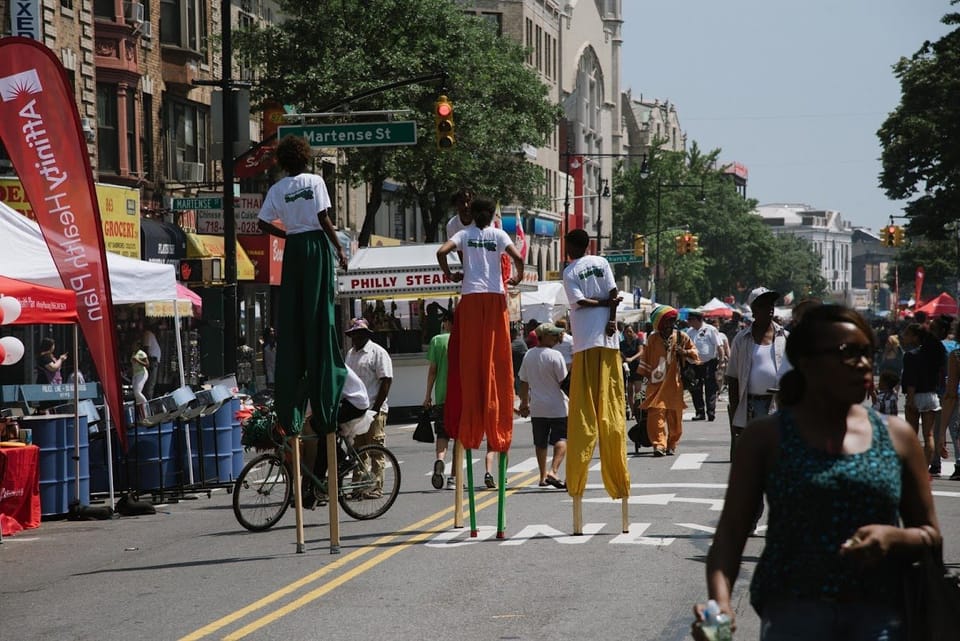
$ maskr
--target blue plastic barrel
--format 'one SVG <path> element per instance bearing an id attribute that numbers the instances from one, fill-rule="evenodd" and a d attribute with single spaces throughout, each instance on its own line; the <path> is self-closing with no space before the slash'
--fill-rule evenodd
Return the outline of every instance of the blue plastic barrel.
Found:
<path id="1" fill-rule="evenodd" d="M 232 479 L 238 478 L 244 465 L 244 450 L 242 444 L 242 430 L 239 417 L 237 419 L 237 413 L 241 407 L 241 403 L 239 399 L 233 399 L 229 404 L 231 408 L 232 460 Z"/>
<path id="2" fill-rule="evenodd" d="M 74 415 L 45 415 L 25 418 L 22 426 L 33 430 L 33 441 L 40 448 L 39 475 L 41 510 L 41 516 L 54 516 L 68 513 L 70 503 L 78 500 L 81 505 L 89 504 L 90 481 L 89 470 L 89 450 L 87 420 L 85 416 L 80 416 L 80 493 L 78 498 L 76 487 L 76 467 L 73 459 L 76 427 Z"/>
<path id="3" fill-rule="evenodd" d="M 133 486 L 138 490 L 153 490 L 161 487 L 170 488 L 176 487 L 178 483 L 178 466 L 174 454 L 174 422 L 167 422 L 152 426 L 141 426 L 128 430 L 127 437 L 129 450 L 127 455 L 128 463 L 134 471 Z"/>
<path id="4" fill-rule="evenodd" d="M 203 464 L 202 475 L 199 467 L 195 467 L 195 479 L 199 482 L 224 483 L 232 481 L 235 477 L 233 470 L 233 416 L 239 408 L 239 401 L 232 399 L 223 404 L 216 412 L 210 415 L 204 416 L 199 419 L 199 434 L 198 438 L 199 446 L 195 445 L 195 451 L 199 450 L 203 457 Z"/>

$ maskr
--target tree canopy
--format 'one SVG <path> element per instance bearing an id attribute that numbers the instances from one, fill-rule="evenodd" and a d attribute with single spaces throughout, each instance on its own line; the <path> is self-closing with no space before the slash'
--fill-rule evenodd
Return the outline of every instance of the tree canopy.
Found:
<path id="1" fill-rule="evenodd" d="M 286 22 L 239 32 L 236 36 L 237 52 L 259 69 L 253 97 L 294 105 L 301 113 L 313 112 L 340 99 L 412 78 L 445 71 L 447 83 L 414 84 L 381 91 L 348 105 L 355 111 L 410 110 L 397 119 L 417 121 L 418 143 L 412 146 L 344 149 L 347 160 L 339 177 L 352 185 L 371 184 L 359 243 L 366 246 L 382 196 L 381 184 L 389 178 L 399 184 L 403 207 L 418 206 L 423 216 L 425 239 L 432 241 L 448 215 L 450 195 L 462 186 L 505 203 L 543 207 L 540 192 L 544 179 L 541 168 L 523 159 L 523 146 L 541 147 L 561 116 L 560 108 L 549 99 L 547 89 L 534 70 L 524 65 L 525 52 L 518 44 L 498 35 L 488 22 L 468 15 L 448 0 L 284 0 L 280 3 Z M 453 104 L 456 144 L 452 149 L 438 150 L 435 146 L 433 104 L 439 94 L 447 94 Z M 345 113 L 342 121 L 361 120 Z"/>
<path id="2" fill-rule="evenodd" d="M 909 235 L 940 239 L 945 237 L 945 225 L 960 218 L 960 13 L 950 12 L 942 18 L 941 23 L 958 26 L 936 42 L 927 41 L 909 58 L 901 58 L 892 68 L 901 85 L 901 101 L 879 129 L 878 134 L 882 148 L 882 170 L 878 181 L 890 199 L 910 199 L 903 209 L 909 218 L 908 231 Z M 956 5 L 960 0 L 951 0 L 951 5 Z"/>
<path id="3" fill-rule="evenodd" d="M 826 283 L 820 275 L 820 261 L 808 241 L 791 235 L 775 236 L 754 212 L 758 202 L 740 197 L 728 175 L 718 165 L 719 149 L 704 154 L 694 141 L 687 152 L 656 152 L 648 164 L 649 175 L 644 178 L 636 165 L 615 175 L 615 186 L 613 247 L 632 248 L 633 233 L 646 235 L 649 267 L 619 265 L 618 270 L 629 271 L 635 277 L 651 275 L 657 262 L 657 231 L 658 187 L 660 213 L 659 262 L 661 269 L 659 300 L 667 301 L 667 292 L 675 293 L 682 304 L 696 306 L 714 297 L 732 296 L 742 303 L 750 289 L 761 285 L 783 292 L 794 291 L 798 297 L 824 295 Z M 698 236 L 699 250 L 692 254 L 677 255 L 674 238 L 685 230 Z"/>

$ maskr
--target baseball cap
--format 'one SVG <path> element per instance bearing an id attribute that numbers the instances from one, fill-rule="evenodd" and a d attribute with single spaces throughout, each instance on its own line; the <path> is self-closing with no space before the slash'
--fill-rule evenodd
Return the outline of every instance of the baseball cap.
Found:
<path id="1" fill-rule="evenodd" d="M 345 329 L 345 333 L 348 334 L 359 331 L 364 331 L 372 333 L 368 323 L 365 319 L 361 318 L 357 318 L 352 320 L 350 325 L 346 331 Z"/>
<path id="2" fill-rule="evenodd" d="M 534 331 L 538 337 L 542 337 L 545 335 L 551 335 L 558 336 L 562 334 L 564 330 L 551 322 L 545 322 L 538 325 Z"/>
<path id="3" fill-rule="evenodd" d="M 752 290 L 748 296 L 747 301 L 748 306 L 751 306 L 759 297 L 771 297 L 775 300 L 780 298 L 780 294 L 777 292 L 761 286 Z"/>

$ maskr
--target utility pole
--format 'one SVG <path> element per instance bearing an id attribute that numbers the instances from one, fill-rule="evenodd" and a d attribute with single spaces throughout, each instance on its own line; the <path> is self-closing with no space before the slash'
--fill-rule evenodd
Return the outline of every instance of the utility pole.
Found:
<path id="1" fill-rule="evenodd" d="M 236 230 L 233 187 L 234 187 L 234 152 L 235 132 L 237 124 L 232 78 L 232 33 L 231 4 L 230 0 L 221 0 L 222 60 L 221 85 L 222 94 L 223 144 L 222 151 L 225 281 L 223 301 L 224 307 L 224 347 L 223 364 L 225 373 L 236 373 L 238 307 L 237 279 Z"/>

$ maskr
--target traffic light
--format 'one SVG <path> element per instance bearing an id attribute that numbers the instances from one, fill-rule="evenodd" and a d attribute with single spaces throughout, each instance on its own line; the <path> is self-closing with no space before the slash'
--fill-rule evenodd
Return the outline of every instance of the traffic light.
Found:
<path id="1" fill-rule="evenodd" d="M 893 238 L 893 246 L 899 247 L 903 245 L 904 241 L 904 228 L 901 226 L 896 226 L 894 231 Z"/>
<path id="2" fill-rule="evenodd" d="M 440 95 L 436 101 L 434 111 L 435 121 L 436 144 L 438 149 L 447 149 L 453 147 L 455 142 L 454 131 L 453 106 L 446 95 Z"/>
<path id="3" fill-rule="evenodd" d="M 881 238 L 882 245 L 891 247 L 896 246 L 896 239 L 897 227 L 891 224 L 882 229 Z"/>
<path id="4" fill-rule="evenodd" d="M 685 237 L 685 235 L 679 235 L 675 237 L 676 251 L 678 255 L 682 255 L 686 253 L 687 247 Z"/>
<path id="5" fill-rule="evenodd" d="M 685 235 L 686 253 L 695 253 L 698 248 L 698 237 L 695 235 L 689 233 Z"/>
<path id="6" fill-rule="evenodd" d="M 633 253 L 635 257 L 646 257 L 646 241 L 645 237 L 641 234 L 634 234 Z"/>

